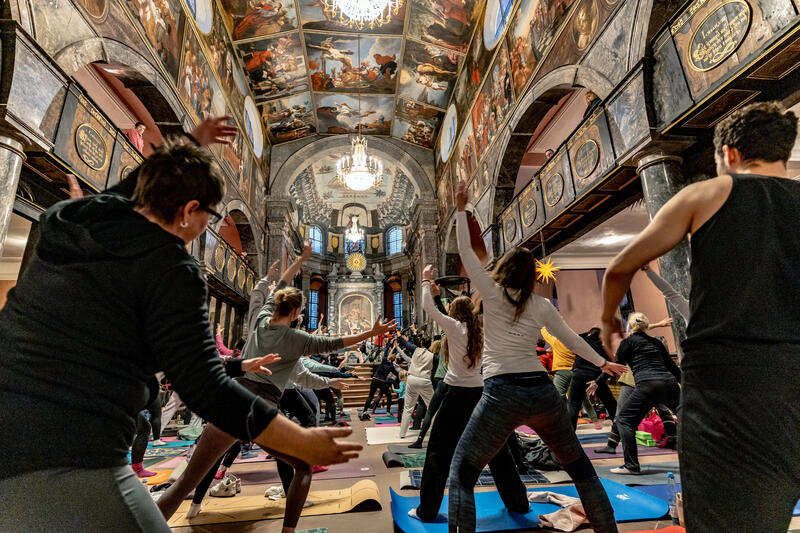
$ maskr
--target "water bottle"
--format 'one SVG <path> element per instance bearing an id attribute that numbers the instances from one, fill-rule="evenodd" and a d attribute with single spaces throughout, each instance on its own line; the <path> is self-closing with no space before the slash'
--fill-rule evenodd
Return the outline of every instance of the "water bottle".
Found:
<path id="1" fill-rule="evenodd" d="M 677 483 L 673 472 L 667 472 L 669 514 L 674 525 L 678 525 L 679 523 L 677 504 L 677 491 L 678 493 Z"/>

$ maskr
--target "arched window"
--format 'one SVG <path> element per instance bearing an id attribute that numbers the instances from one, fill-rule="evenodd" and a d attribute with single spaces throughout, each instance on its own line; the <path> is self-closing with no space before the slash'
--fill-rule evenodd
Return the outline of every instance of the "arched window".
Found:
<path id="1" fill-rule="evenodd" d="M 319 316 L 319 290 L 309 290 L 308 317 L 308 331 L 315 331 L 319 326 L 318 322 Z"/>
<path id="2" fill-rule="evenodd" d="M 393 306 L 394 320 L 396 320 L 399 325 L 399 329 L 403 327 L 403 295 L 401 291 L 397 291 L 393 293 Z"/>
<path id="3" fill-rule="evenodd" d="M 321 255 L 323 252 L 323 245 L 322 232 L 320 228 L 316 226 L 309 226 L 309 241 L 312 248 L 312 252 Z"/>
<path id="4" fill-rule="evenodd" d="M 403 246 L 403 234 L 402 227 L 396 226 L 389 229 L 387 233 L 388 249 L 388 255 L 396 254 L 402 252 Z"/>

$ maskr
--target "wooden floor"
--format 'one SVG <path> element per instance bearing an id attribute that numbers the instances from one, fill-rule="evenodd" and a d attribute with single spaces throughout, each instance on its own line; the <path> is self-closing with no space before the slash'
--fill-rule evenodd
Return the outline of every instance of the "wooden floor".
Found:
<path id="1" fill-rule="evenodd" d="M 382 510 L 377 512 L 351 513 L 301 518 L 297 530 L 327 527 L 330 533 L 385 533 L 394 531 L 390 507 L 389 487 L 398 487 L 401 468 L 386 468 L 381 457 L 387 446 L 367 446 L 364 428 L 374 425 L 373 421 L 360 422 L 353 411 L 352 421 L 353 433 L 352 439 L 364 445 L 364 449 L 357 461 L 365 463 L 372 467 L 376 475 L 370 479 L 376 482 L 380 489 Z M 245 522 L 173 528 L 174 532 L 248 532 L 279 533 L 281 529 L 281 520 L 267 520 L 256 522 Z M 665 528 L 672 524 L 668 519 L 657 521 L 631 522 L 619 524 L 619 531 L 624 532 Z M 358 480 L 349 479 L 314 481 L 311 490 L 337 489 L 350 486 Z M 229 473 L 262 469 L 267 464 L 274 468 L 273 463 L 262 463 L 238 464 L 233 466 Z M 641 463 L 677 461 L 677 455 L 641 456 Z M 266 485 L 242 486 L 242 495 L 263 495 Z M 620 465 L 624 460 L 620 457 L 592 461 L 598 465 Z M 408 490 L 399 492 L 403 495 L 418 495 L 419 491 Z M 796 516 L 792 523 L 792 528 L 800 528 L 800 520 Z M 529 531 L 552 531 L 545 529 L 537 529 Z M 586 528 L 579 531 L 588 532 L 592 530 Z M 545 486 L 537 484 L 538 489 Z"/>

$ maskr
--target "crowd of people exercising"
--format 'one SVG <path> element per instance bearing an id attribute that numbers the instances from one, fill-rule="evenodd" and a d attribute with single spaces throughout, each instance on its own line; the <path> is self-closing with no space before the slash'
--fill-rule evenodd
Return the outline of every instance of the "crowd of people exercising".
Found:
<path id="1" fill-rule="evenodd" d="M 311 251 L 308 245 L 282 273 L 263 278 L 253 290 L 241 356 L 223 360 L 209 325 L 205 277 L 185 246 L 204 232 L 224 195 L 224 180 L 203 147 L 236 134 L 222 119 L 206 121 L 185 138 L 166 141 L 124 181 L 98 195 L 59 202 L 42 215 L 36 256 L 0 311 L 0 506 L 0 531 L 169 531 L 167 521 L 190 492 L 195 491 L 189 517 L 201 512 L 202 499 L 226 456 L 237 456 L 239 442 L 254 443 L 275 457 L 286 498 L 282 533 L 293 533 L 307 499 L 313 468 L 355 459 L 362 446 L 345 440 L 352 431 L 346 427 L 319 428 L 302 389 L 317 389 L 331 419 L 340 411 L 331 391 L 346 388 L 347 363 L 326 366 L 318 355 L 337 351 L 379 337 L 382 356 L 373 374 L 365 414 L 384 396 L 403 393 L 399 436 L 405 436 L 420 398 L 427 408 L 415 447 L 429 434 L 419 504 L 410 514 L 424 522 L 435 521 L 449 479 L 448 525 L 451 532 L 476 531 L 475 484 L 487 464 L 508 512 L 527 513 L 530 505 L 508 441 L 522 424 L 531 427 L 575 484 L 589 522 L 596 532 L 617 532 L 613 507 L 576 434 L 576 421 L 588 396 L 599 397 L 613 423 L 607 451 L 622 445 L 625 463 L 615 471 L 633 476 L 640 471 L 635 434 L 639 422 L 657 405 L 667 428 L 666 445 L 679 448 L 687 531 L 691 533 L 718 531 L 785 532 L 800 491 L 800 393 L 793 379 L 800 367 L 800 279 L 792 270 L 800 261 L 800 183 L 787 178 L 787 164 L 797 133 L 797 117 L 774 103 L 757 103 L 738 110 L 717 125 L 714 140 L 718 177 L 688 185 L 666 203 L 647 227 L 609 265 L 602 283 L 603 306 L 595 327 L 578 336 L 549 300 L 535 293 L 536 257 L 526 248 L 510 249 L 488 271 L 471 246 L 466 183 L 459 183 L 455 197 L 458 252 L 474 293 L 444 302 L 431 265 L 423 268 L 421 298 L 426 315 L 443 331 L 436 347 L 430 337 L 394 335 L 398 323 L 378 319 L 370 330 L 342 337 L 309 333 L 299 327 L 305 304 L 303 292 L 291 285 Z M 184 473 L 154 502 L 141 483 L 143 446 L 150 431 L 158 440 L 161 412 L 154 402 L 159 371 L 194 414 L 207 421 Z M 640 312 L 627 316 L 628 336 L 624 336 L 618 307 L 639 269 L 643 269 L 688 323 L 679 367 L 662 342 L 647 332 L 655 326 Z M 691 295 L 686 301 L 648 266 L 690 236 L 691 240 Z M 620 374 L 622 394 L 614 398 L 607 382 Z M 536 349 L 539 336 L 548 341 L 552 354 Z M 42 436 L 59 435 L 57 448 Z M 719 487 L 735 488 L 719 498 Z"/>

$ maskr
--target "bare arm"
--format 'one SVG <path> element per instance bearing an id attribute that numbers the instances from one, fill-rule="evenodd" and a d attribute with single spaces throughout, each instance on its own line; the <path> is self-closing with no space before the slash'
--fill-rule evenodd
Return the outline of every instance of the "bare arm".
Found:
<path id="1" fill-rule="evenodd" d="M 307 261 L 311 254 L 311 246 L 309 242 L 305 242 L 303 250 L 299 258 L 284 271 L 280 279 L 284 282 L 288 284 L 296 277 L 305 261 Z"/>
<path id="2" fill-rule="evenodd" d="M 341 337 L 345 347 L 352 346 L 370 338 L 376 336 L 392 331 L 396 330 L 397 326 L 397 322 L 393 320 L 391 321 L 381 321 L 380 315 L 371 329 L 363 333 Z"/>

